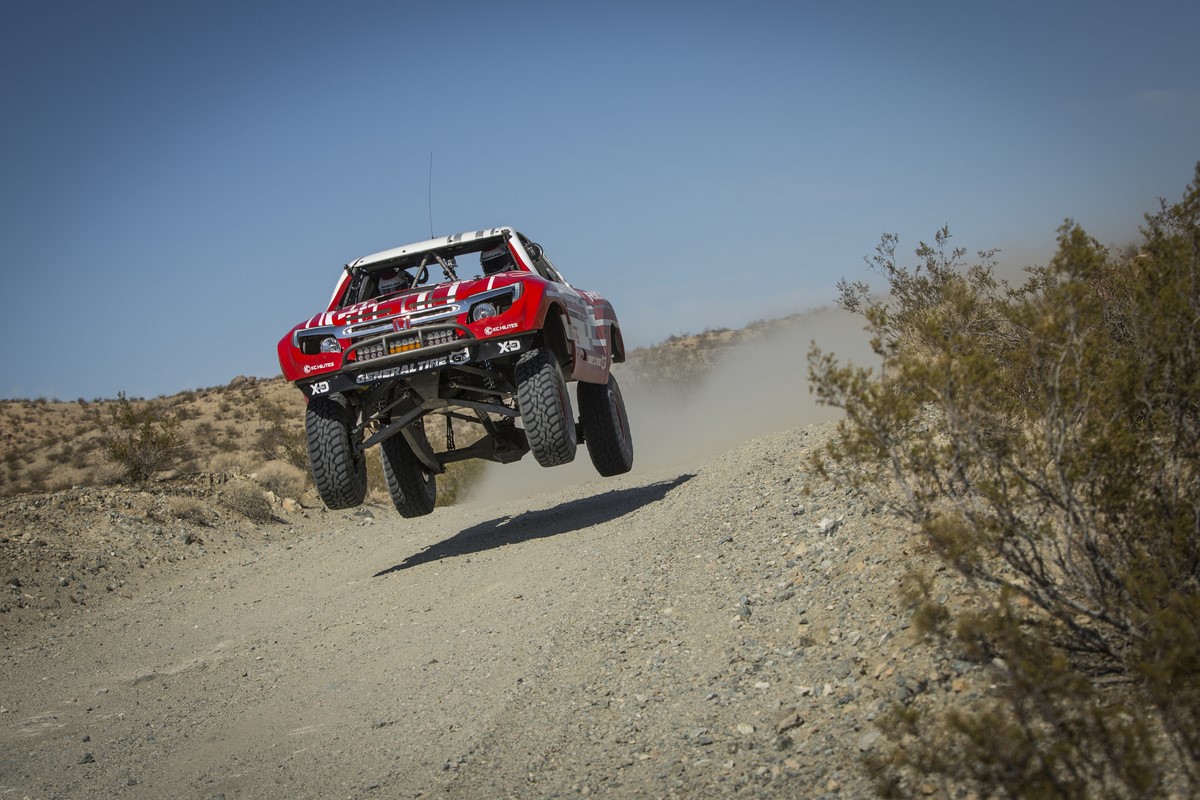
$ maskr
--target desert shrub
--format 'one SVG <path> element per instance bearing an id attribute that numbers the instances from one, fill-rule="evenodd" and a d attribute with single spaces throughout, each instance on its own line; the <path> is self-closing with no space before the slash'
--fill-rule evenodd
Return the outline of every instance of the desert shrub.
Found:
<path id="1" fill-rule="evenodd" d="M 179 521 L 195 525 L 206 526 L 210 524 L 207 508 L 201 501 L 195 498 L 184 496 L 175 496 L 168 499 L 168 509 L 171 516 Z"/>
<path id="2" fill-rule="evenodd" d="M 126 480 L 126 476 L 125 469 L 118 464 L 107 460 L 100 463 L 94 471 L 91 482 L 97 485 L 105 486 L 119 484 Z"/>
<path id="3" fill-rule="evenodd" d="M 269 459 L 280 459 L 303 471 L 310 470 L 306 438 L 301 416 L 291 412 L 281 403 L 261 399 L 255 406 L 255 415 L 263 423 L 263 427 L 258 431 L 257 442 L 258 449 Z"/>
<path id="4" fill-rule="evenodd" d="M 46 481 L 45 484 L 46 491 L 55 492 L 67 489 L 75 485 L 80 482 L 68 475 L 52 471 Z"/>
<path id="5" fill-rule="evenodd" d="M 256 471 L 257 481 L 262 487 L 271 491 L 279 497 L 298 499 L 313 485 L 311 474 L 289 463 L 278 461 L 273 461 L 266 464 Z"/>
<path id="6" fill-rule="evenodd" d="M 46 480 L 50 477 L 51 469 L 49 465 L 41 464 L 43 465 L 32 466 L 25 470 L 24 477 L 29 491 L 34 492 L 42 492 L 47 490 Z"/>
<path id="7" fill-rule="evenodd" d="M 864 284 L 843 284 L 843 305 L 865 314 L 884 368 L 878 377 L 814 349 L 810 356 L 811 380 L 820 398 L 848 414 L 828 456 L 860 465 L 864 480 L 892 480 L 900 491 L 900 507 L 939 556 L 966 578 L 976 599 L 969 613 L 936 607 L 925 580 L 912 580 L 916 620 L 959 655 L 990 665 L 996 688 L 982 701 L 929 720 L 914 707 L 897 709 L 885 726 L 892 744 L 869 762 L 885 795 L 918 796 L 926 774 L 996 797 L 1141 797 L 1200 791 L 1200 333 L 1200 165 L 1183 201 L 1147 217 L 1139 248 L 1114 254 L 1069 221 L 1060 229 L 1057 254 L 1016 290 L 1001 286 L 992 275 L 990 252 L 966 268 L 962 249 L 947 250 L 948 230 L 917 250 L 919 264 L 911 270 L 897 263 L 895 237 L 885 237 L 872 263 L 889 284 L 886 298 L 873 298 Z"/>
<path id="8" fill-rule="evenodd" d="M 110 421 L 100 438 L 101 448 L 107 458 L 122 469 L 124 481 L 137 483 L 147 480 L 155 471 L 173 464 L 186 454 L 187 442 L 177 417 L 155 402 L 134 404 L 121 391 L 116 402 L 109 404 Z"/>
<path id="9" fill-rule="evenodd" d="M 253 484 L 236 482 L 228 485 L 221 497 L 222 504 L 227 508 L 244 516 L 254 522 L 265 522 L 272 521 L 274 517 L 271 507 L 266 498 L 262 489 Z"/>
<path id="10" fill-rule="evenodd" d="M 240 474 L 247 472 L 250 466 L 250 459 L 247 454 L 235 452 L 223 452 L 213 457 L 209 464 L 209 469 L 215 473 Z"/>

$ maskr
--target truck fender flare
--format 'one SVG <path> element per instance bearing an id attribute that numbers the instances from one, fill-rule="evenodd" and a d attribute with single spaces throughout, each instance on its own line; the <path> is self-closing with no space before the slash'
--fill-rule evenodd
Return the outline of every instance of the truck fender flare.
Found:
<path id="1" fill-rule="evenodd" d="M 610 359 L 611 363 L 623 363 L 626 359 L 626 351 L 619 325 L 613 323 L 610 327 L 609 333 Z"/>
<path id="2" fill-rule="evenodd" d="M 568 375 L 574 372 L 575 349 L 569 338 L 564 320 L 566 313 L 564 308 L 556 303 L 551 303 L 547 309 L 539 338 L 539 344 L 551 350 Z"/>

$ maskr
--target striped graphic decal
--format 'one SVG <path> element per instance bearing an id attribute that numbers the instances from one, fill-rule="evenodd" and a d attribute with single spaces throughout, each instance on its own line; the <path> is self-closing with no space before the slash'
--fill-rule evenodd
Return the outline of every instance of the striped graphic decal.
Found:
<path id="1" fill-rule="evenodd" d="M 567 310 L 568 321 L 571 328 L 571 338 L 586 351 L 585 358 L 589 355 L 603 357 L 606 361 L 611 358 L 609 335 L 609 328 L 616 320 L 610 303 L 594 292 L 579 292 L 569 287 L 549 286 L 546 293 L 558 298 Z"/>
<path id="2" fill-rule="evenodd" d="M 403 327 L 411 323 L 420 325 L 423 320 L 464 321 L 462 317 L 470 306 L 472 297 L 486 291 L 494 291 L 513 284 L 524 284 L 529 301 L 523 301 L 522 326 L 533 325 L 537 315 L 544 312 L 547 301 L 561 307 L 567 336 L 574 346 L 574 362 L 570 374 L 574 379 L 602 383 L 612 362 L 613 352 L 612 329 L 617 323 L 611 304 L 597 293 L 578 290 L 565 283 L 550 282 L 529 271 L 516 271 L 425 286 L 382 300 L 375 298 L 344 308 L 318 313 L 299 325 L 298 330 L 317 328 L 341 329 L 337 336 L 359 336 L 358 331 L 376 331 L 382 325 Z M 487 333 L 487 339 L 501 334 Z M 506 326 L 504 335 L 513 335 Z"/>
<path id="3" fill-rule="evenodd" d="M 475 294 L 516 282 L 520 278 L 498 275 L 482 280 L 457 281 L 438 285 L 382 302 L 377 299 L 368 300 L 342 309 L 323 312 L 312 317 L 300 326 L 304 329 L 327 326 L 352 325 L 397 315 L 435 309 L 439 306 L 465 300 Z"/>

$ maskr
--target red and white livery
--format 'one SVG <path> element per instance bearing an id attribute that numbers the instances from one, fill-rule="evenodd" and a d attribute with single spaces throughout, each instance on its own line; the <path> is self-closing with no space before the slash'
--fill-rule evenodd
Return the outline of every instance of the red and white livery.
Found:
<path id="1" fill-rule="evenodd" d="M 509 463 L 529 452 L 545 467 L 573 461 L 578 441 L 585 442 L 594 465 L 602 475 L 617 475 L 632 468 L 633 447 L 620 389 L 609 367 L 625 358 L 620 326 L 610 303 L 597 293 L 576 290 L 547 258 L 542 247 L 510 227 L 465 232 L 390 249 L 346 264 L 326 309 L 294 327 L 277 345 L 282 371 L 307 397 L 306 432 L 314 479 L 324 502 L 333 509 L 360 505 L 366 493 L 365 450 L 377 443 L 393 504 L 405 517 L 430 513 L 436 501 L 436 477 L 449 462 L 473 458 Z M 430 415 L 444 416 L 445 433 L 441 450 L 432 447 L 425 428 Z M 576 423 L 567 383 L 576 382 L 579 418 Z M 476 434 L 472 443 L 459 447 L 457 440 L 466 431 Z"/>

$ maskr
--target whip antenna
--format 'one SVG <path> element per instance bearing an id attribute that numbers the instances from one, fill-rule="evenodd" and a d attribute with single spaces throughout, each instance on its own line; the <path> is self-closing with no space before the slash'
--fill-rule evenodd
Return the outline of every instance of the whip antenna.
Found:
<path id="1" fill-rule="evenodd" d="M 432 179 L 433 153 L 431 150 L 430 156 L 427 199 L 430 229 L 430 239 L 434 238 L 434 231 L 432 217 Z"/>

